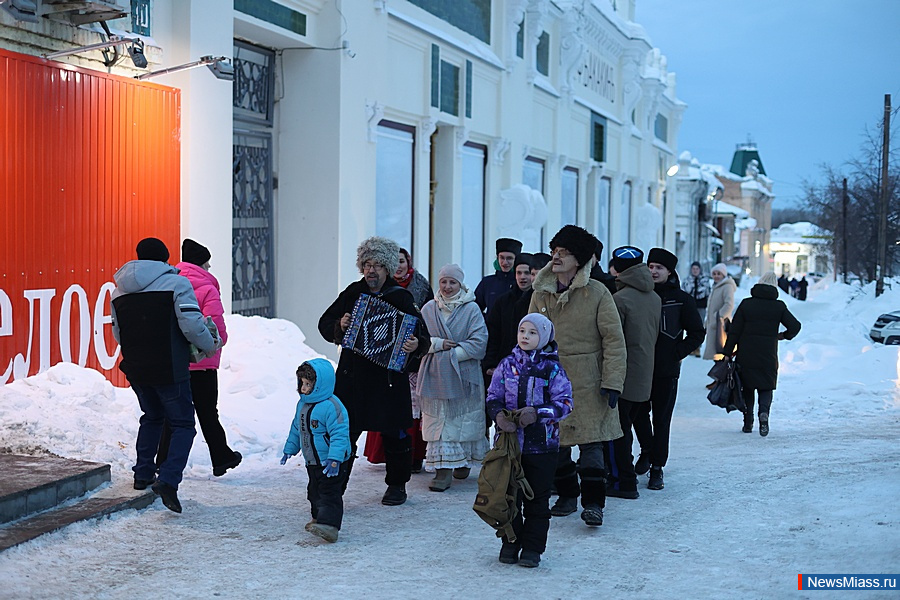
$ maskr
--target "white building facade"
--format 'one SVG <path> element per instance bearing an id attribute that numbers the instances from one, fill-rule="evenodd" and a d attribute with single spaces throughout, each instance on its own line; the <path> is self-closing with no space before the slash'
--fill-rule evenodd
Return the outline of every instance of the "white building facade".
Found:
<path id="1" fill-rule="evenodd" d="M 527 251 L 546 251 L 549 238 L 563 224 L 576 223 L 595 233 L 609 250 L 622 244 L 676 246 L 675 203 L 667 201 L 667 168 L 673 164 L 684 104 L 676 96 L 674 75 L 634 18 L 635 3 L 606 0 L 146 0 L 138 3 L 149 68 L 141 70 L 123 60 L 108 68 L 97 51 L 60 60 L 128 76 L 188 62 L 205 55 L 233 56 L 235 75 L 233 85 L 198 68 L 153 79 L 181 90 L 181 230 L 211 248 L 213 273 L 221 280 L 224 304 L 236 312 L 286 318 L 298 324 L 318 351 L 332 352 L 315 332 L 318 317 L 345 285 L 358 278 L 354 255 L 359 241 L 374 234 L 390 236 L 411 252 L 415 267 L 430 276 L 448 261 L 462 264 L 470 287 L 492 269 L 496 237 L 521 238 Z M 0 46 L 18 52 L 34 54 L 105 40 L 100 26 L 62 23 L 41 17 L 33 24 L 0 10 Z M 113 33 L 136 31 L 134 15 L 108 22 Z"/>

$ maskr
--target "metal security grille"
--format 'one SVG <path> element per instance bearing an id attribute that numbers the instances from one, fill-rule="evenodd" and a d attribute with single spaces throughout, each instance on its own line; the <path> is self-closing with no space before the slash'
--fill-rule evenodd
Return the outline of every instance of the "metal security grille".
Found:
<path id="1" fill-rule="evenodd" d="M 274 200 L 272 141 L 274 70 L 274 55 L 271 51 L 235 41 L 234 54 L 235 79 L 234 84 L 233 193 L 233 292 L 232 311 L 241 315 L 275 317 L 274 288 L 273 222 Z"/>

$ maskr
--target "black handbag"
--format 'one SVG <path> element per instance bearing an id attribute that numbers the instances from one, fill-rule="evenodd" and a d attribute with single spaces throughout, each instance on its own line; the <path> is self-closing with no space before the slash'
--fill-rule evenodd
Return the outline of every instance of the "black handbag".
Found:
<path id="1" fill-rule="evenodd" d="M 708 399 L 711 404 L 724 408 L 728 413 L 736 410 L 744 412 L 746 408 L 741 391 L 742 387 L 739 371 L 739 365 L 730 357 L 717 362 L 710 371 L 709 375 L 717 380 L 716 384 L 708 394 Z"/>

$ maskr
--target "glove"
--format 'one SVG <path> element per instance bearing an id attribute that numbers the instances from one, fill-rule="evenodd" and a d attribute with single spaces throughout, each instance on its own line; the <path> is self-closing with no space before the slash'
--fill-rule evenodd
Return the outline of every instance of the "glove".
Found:
<path id="1" fill-rule="evenodd" d="M 285 465 L 290 456 L 291 455 L 289 455 L 285 453 L 281 459 L 280 462 L 281 465 Z"/>
<path id="2" fill-rule="evenodd" d="M 330 460 L 324 468 L 322 472 L 328 477 L 333 477 L 338 475 L 340 467 L 340 463 L 334 460 Z"/>
<path id="3" fill-rule="evenodd" d="M 537 421 L 537 413 L 536 409 L 532 406 L 528 406 L 518 411 L 518 422 L 520 426 L 525 427 L 534 423 Z"/>
<path id="4" fill-rule="evenodd" d="M 501 431 L 511 433 L 516 431 L 517 427 L 515 423 L 507 418 L 502 412 L 498 412 L 495 418 L 496 424 Z"/>
<path id="5" fill-rule="evenodd" d="M 608 404 L 611 409 L 616 408 L 620 393 L 614 390 L 609 389 L 605 388 L 601 388 L 601 394 L 605 394 L 608 398 Z"/>

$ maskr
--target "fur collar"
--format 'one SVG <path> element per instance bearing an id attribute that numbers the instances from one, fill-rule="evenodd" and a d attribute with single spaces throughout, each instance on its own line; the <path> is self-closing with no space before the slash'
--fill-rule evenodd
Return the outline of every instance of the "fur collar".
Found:
<path id="1" fill-rule="evenodd" d="M 575 276 L 569 287 L 560 294 L 557 290 L 557 278 L 556 274 L 552 272 L 552 261 L 539 271 L 533 284 L 534 290 L 538 292 L 544 292 L 555 295 L 558 294 L 557 303 L 561 305 L 567 303 L 569 298 L 569 291 L 582 288 L 587 286 L 590 280 L 590 274 L 591 266 L 590 261 L 577 271 Z"/>

